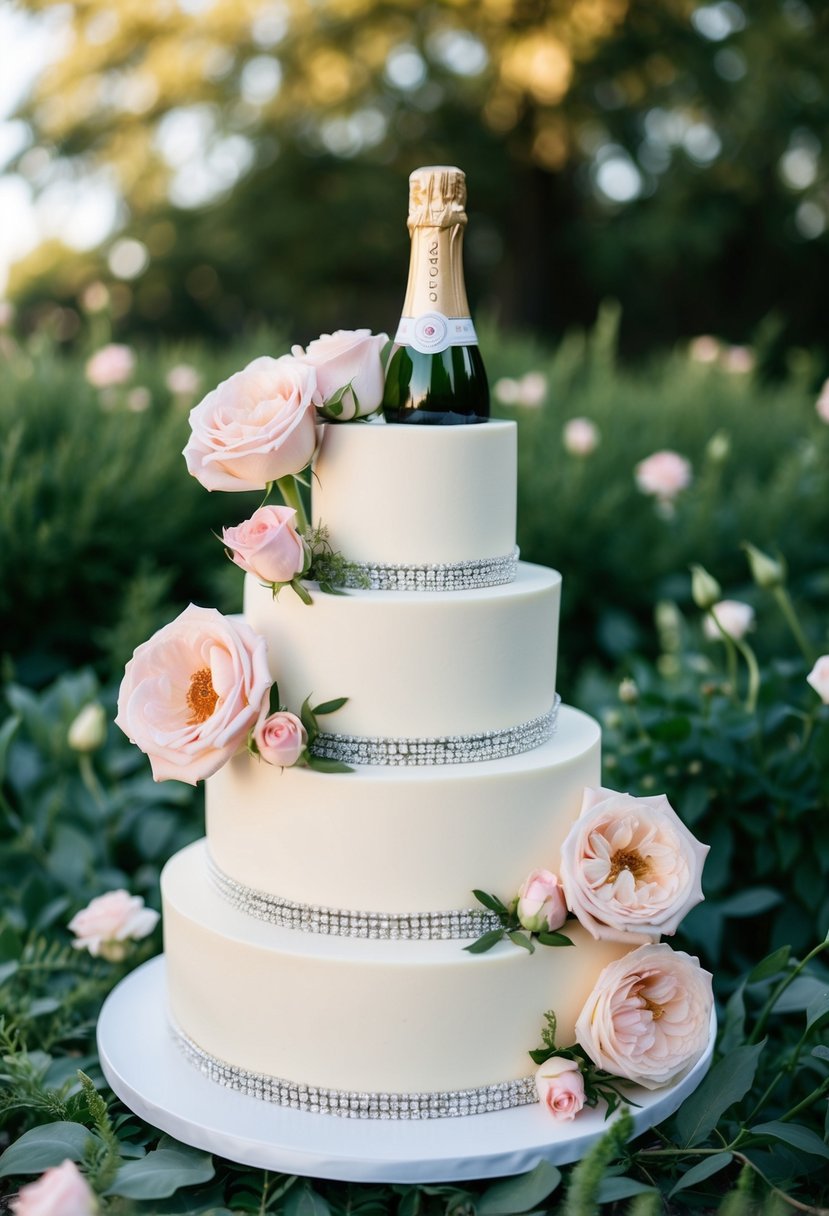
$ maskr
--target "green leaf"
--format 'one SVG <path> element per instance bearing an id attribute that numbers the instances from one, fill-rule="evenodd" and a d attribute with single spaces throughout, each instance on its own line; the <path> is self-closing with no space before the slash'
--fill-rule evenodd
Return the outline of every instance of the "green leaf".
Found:
<path id="1" fill-rule="evenodd" d="M 316 715 L 325 715 L 333 713 L 339 710 L 346 704 L 349 699 L 348 697 L 340 697 L 323 703 L 314 707 L 313 712 Z"/>
<path id="2" fill-rule="evenodd" d="M 545 946 L 556 947 L 573 946 L 572 940 L 564 934 L 550 931 L 542 931 L 537 936 L 538 941 Z"/>
<path id="3" fill-rule="evenodd" d="M 300 711 L 300 719 L 308 734 L 309 739 L 313 740 L 319 732 L 315 717 L 310 705 L 310 696 L 303 701 Z"/>
<path id="4" fill-rule="evenodd" d="M 330 401 L 324 406 L 323 413 L 335 419 L 341 416 L 343 412 L 343 406 L 341 401 Z"/>
<path id="5" fill-rule="evenodd" d="M 759 887 L 743 891 L 719 904 L 719 909 L 724 915 L 734 918 L 746 918 L 755 916 L 767 911 L 776 906 L 783 900 L 783 894 L 771 888 Z"/>
<path id="6" fill-rule="evenodd" d="M 517 930 L 508 932 L 509 939 L 516 945 L 526 950 L 531 954 L 535 951 L 531 936 Z"/>
<path id="7" fill-rule="evenodd" d="M 517 1214 L 530 1212 L 557 1189 L 561 1181 L 560 1171 L 547 1161 L 541 1161 L 536 1167 L 527 1173 L 500 1181 L 489 1187 L 477 1201 L 475 1205 L 477 1216 L 517 1216 Z"/>
<path id="8" fill-rule="evenodd" d="M 807 1030 L 811 1029 L 817 1023 L 829 1012 L 829 988 L 825 988 L 822 992 L 817 994 L 810 1002 L 807 1008 L 806 1013 Z"/>
<path id="9" fill-rule="evenodd" d="M 4 722 L 0 728 L 0 783 L 5 777 L 6 757 L 10 743 L 21 721 L 20 716 L 12 715 Z"/>
<path id="10" fill-rule="evenodd" d="M 342 762 L 331 759 L 310 755 L 307 760 L 307 766 L 316 771 L 324 773 L 349 773 L 354 771 L 353 767 Z"/>
<path id="11" fill-rule="evenodd" d="M 821 1044 L 813 1048 L 810 1054 L 818 1059 L 829 1060 L 829 1047 L 825 1046 Z"/>
<path id="12" fill-rule="evenodd" d="M 745 983 L 740 983 L 727 1001 L 724 1015 L 720 1048 L 723 1055 L 727 1055 L 735 1048 L 745 1040 L 745 1018 L 746 1012 L 744 991 Z"/>
<path id="13" fill-rule="evenodd" d="M 0 986 L 15 975 L 19 969 L 20 965 L 19 960 L 11 960 L 0 965 Z"/>
<path id="14" fill-rule="evenodd" d="M 733 1159 L 733 1154 L 729 1152 L 723 1152 L 706 1157 L 682 1176 L 669 1193 L 669 1198 L 678 1192 L 702 1182 L 730 1165 Z"/>
<path id="15" fill-rule="evenodd" d="M 67 1159 L 77 1162 L 84 1158 L 90 1145 L 98 1139 L 87 1127 L 75 1122 L 60 1121 L 35 1127 L 25 1133 L 0 1156 L 0 1177 L 19 1174 L 38 1174 L 49 1168 L 60 1164 Z"/>
<path id="16" fill-rule="evenodd" d="M 499 916 L 507 917 L 509 913 L 507 908 L 498 897 L 478 889 L 474 889 L 472 893 L 476 900 L 489 910 Z"/>
<path id="17" fill-rule="evenodd" d="M 285 1216 L 327 1216 L 331 1211 L 330 1206 L 325 1198 L 306 1185 L 302 1187 L 293 1187 L 289 1193 L 284 1208 Z"/>
<path id="18" fill-rule="evenodd" d="M 107 1194 L 136 1199 L 156 1199 L 169 1197 L 182 1187 L 209 1181 L 215 1173 L 211 1155 L 191 1147 L 166 1139 L 163 1147 L 150 1152 L 143 1158 L 128 1162 L 120 1168 Z"/>
<path id="19" fill-rule="evenodd" d="M 817 1133 L 810 1129 L 801 1125 L 780 1121 L 773 1121 L 754 1126 L 749 1129 L 752 1134 L 768 1136 L 808 1153 L 829 1159 L 829 1148 Z"/>
<path id="20" fill-rule="evenodd" d="M 615 1177 L 605 1177 L 600 1184 L 597 1196 L 597 1202 L 601 1204 L 629 1198 L 642 1194 L 658 1194 L 654 1187 L 627 1176 L 617 1176 Z"/>
<path id="21" fill-rule="evenodd" d="M 486 952 L 496 945 L 504 936 L 504 930 L 499 928 L 489 931 L 464 948 L 468 952 L 475 954 Z"/>
<path id="22" fill-rule="evenodd" d="M 676 1116 L 675 1125 L 679 1143 L 689 1147 L 703 1142 L 715 1127 L 723 1113 L 731 1106 L 745 1096 L 751 1087 L 766 1040 L 751 1046 L 739 1046 L 715 1065 L 702 1083 L 680 1108 Z"/>
<path id="23" fill-rule="evenodd" d="M 753 984 L 769 978 L 777 974 L 784 969 L 790 957 L 791 948 L 788 944 L 776 950 L 765 958 L 752 969 L 746 980 L 746 984 Z"/>
<path id="24" fill-rule="evenodd" d="M 307 590 L 299 577 L 292 580 L 289 585 L 292 589 L 305 605 L 309 606 L 313 606 L 313 598 Z"/>

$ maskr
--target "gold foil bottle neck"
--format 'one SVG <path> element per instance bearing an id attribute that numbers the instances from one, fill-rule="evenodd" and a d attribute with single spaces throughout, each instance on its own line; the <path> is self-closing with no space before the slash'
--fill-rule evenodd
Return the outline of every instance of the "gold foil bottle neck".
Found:
<path id="1" fill-rule="evenodd" d="M 418 228 L 446 228 L 467 224 L 465 174 L 459 168 L 450 166 L 425 166 L 412 171 L 409 180 L 409 203 L 408 226 L 410 232 Z"/>

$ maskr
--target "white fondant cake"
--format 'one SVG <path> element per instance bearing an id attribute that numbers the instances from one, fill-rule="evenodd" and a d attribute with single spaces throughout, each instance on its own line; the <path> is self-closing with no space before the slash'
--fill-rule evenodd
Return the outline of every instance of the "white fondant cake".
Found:
<path id="1" fill-rule="evenodd" d="M 561 1043 L 573 1043 L 575 1021 L 600 971 L 630 947 L 593 939 L 575 921 L 566 923 L 573 947 L 525 949 L 506 940 L 481 955 L 464 949 L 493 916 L 473 900 L 474 887 L 510 900 L 531 869 L 557 866 L 562 842 L 579 813 L 584 787 L 600 785 L 600 731 L 593 719 L 564 706 L 554 715 L 560 575 L 520 562 L 512 582 L 454 590 L 360 590 L 334 596 L 312 588 L 310 607 L 286 587 L 278 597 L 247 575 L 244 618 L 267 641 L 270 667 L 283 702 L 295 710 L 309 694 L 314 703 L 346 695 L 348 702 L 319 725 L 360 759 L 383 759 L 345 773 L 274 767 L 242 752 L 207 781 L 207 839 L 170 860 L 162 884 L 172 1020 L 190 1056 L 212 1077 L 272 1100 L 339 1113 L 378 1115 L 470 1113 L 535 1100 L 528 1050 L 537 1047 L 545 1011 L 555 1007 Z M 515 423 L 495 422 L 472 426 L 327 425 L 314 469 L 312 512 L 345 558 L 365 565 L 452 566 L 511 554 L 515 544 Z"/>

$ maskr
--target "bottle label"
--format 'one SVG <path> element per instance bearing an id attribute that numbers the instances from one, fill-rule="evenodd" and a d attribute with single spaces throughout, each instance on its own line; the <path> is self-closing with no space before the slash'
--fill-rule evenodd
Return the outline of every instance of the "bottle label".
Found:
<path id="1" fill-rule="evenodd" d="M 424 354 L 438 353 L 451 346 L 462 346 L 477 345 L 477 338 L 471 318 L 450 318 L 441 312 L 433 311 L 420 314 L 416 317 L 402 317 L 395 338 L 395 344 L 410 347 Z"/>

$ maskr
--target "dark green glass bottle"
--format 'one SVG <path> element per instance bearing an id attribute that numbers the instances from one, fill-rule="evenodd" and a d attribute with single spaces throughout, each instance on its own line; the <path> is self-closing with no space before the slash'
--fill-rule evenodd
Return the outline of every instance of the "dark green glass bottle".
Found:
<path id="1" fill-rule="evenodd" d="M 486 374 L 469 309 L 463 276 L 462 241 L 467 218 L 465 212 L 466 190 L 464 173 L 453 166 L 422 167 L 411 174 L 408 225 L 411 236 L 411 253 L 408 283 L 402 318 L 395 339 L 396 348 L 387 372 L 383 408 L 388 422 L 450 425 L 483 422 L 489 417 L 489 392 Z"/>

